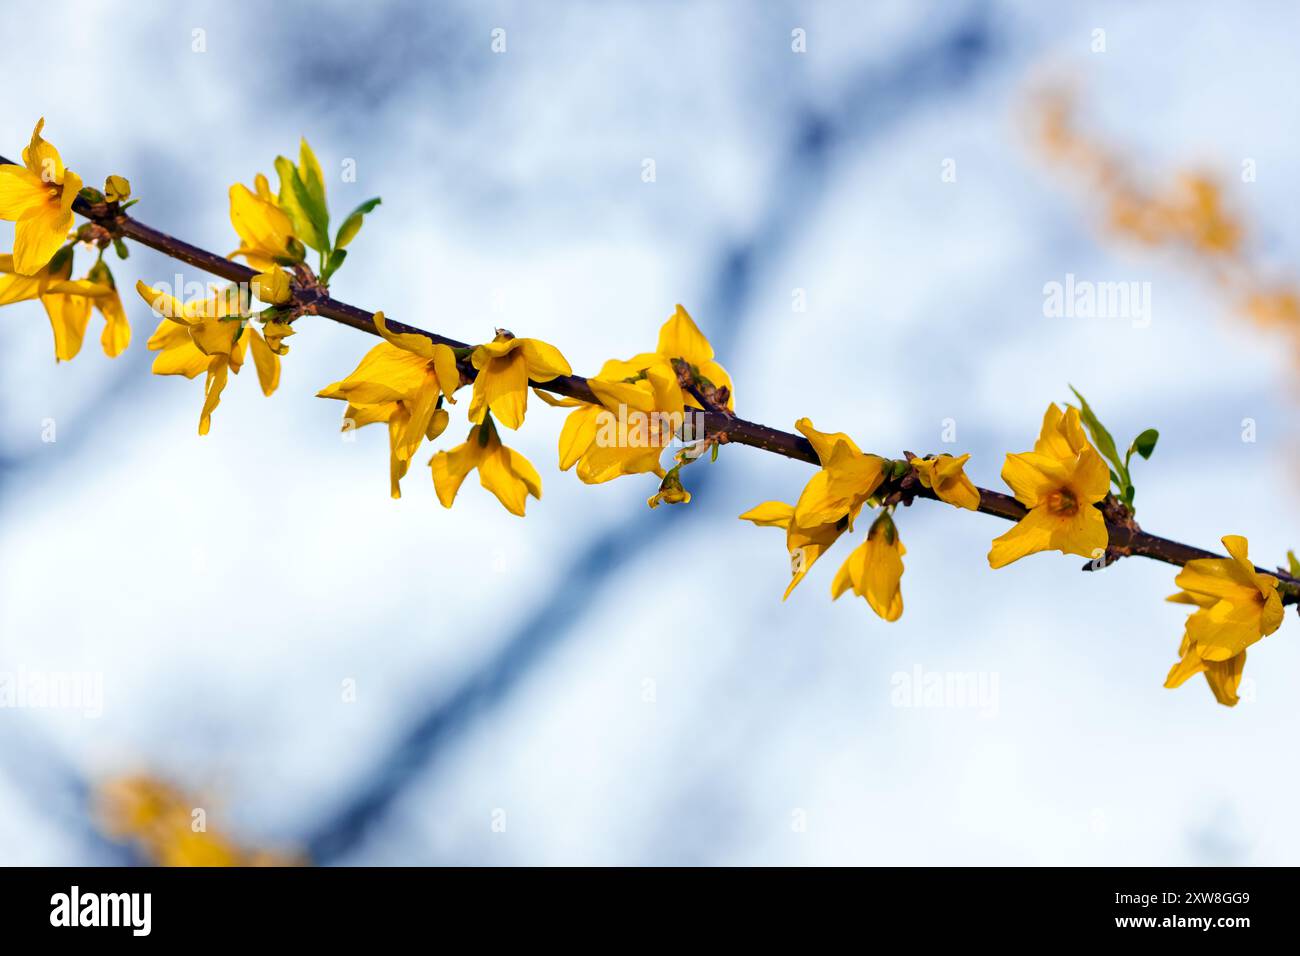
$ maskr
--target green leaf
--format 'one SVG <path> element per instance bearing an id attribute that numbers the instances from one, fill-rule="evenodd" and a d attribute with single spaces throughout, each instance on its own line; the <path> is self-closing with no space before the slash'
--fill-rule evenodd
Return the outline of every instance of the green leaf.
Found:
<path id="1" fill-rule="evenodd" d="M 328 234 L 328 212 L 324 182 L 320 165 L 306 140 L 303 137 L 300 141 L 300 150 L 298 170 L 301 179 L 313 203 L 323 211 L 322 233 Z"/>
<path id="2" fill-rule="evenodd" d="M 298 171 L 286 157 L 278 156 L 275 161 L 275 167 L 279 176 L 280 186 L 278 200 L 281 208 L 290 218 L 296 237 L 312 249 L 323 251 L 328 249 L 327 213 L 314 199 L 300 177 Z"/>
<path id="3" fill-rule="evenodd" d="M 331 252 L 327 261 L 320 275 L 320 280 L 323 284 L 327 284 L 332 276 L 338 269 L 342 265 L 347 253 L 345 249 L 336 248 Z"/>
<path id="4" fill-rule="evenodd" d="M 716 442 L 712 447 L 711 456 L 711 461 L 716 462 L 718 457 L 719 451 L 719 446 Z"/>
<path id="5" fill-rule="evenodd" d="M 1088 430 L 1097 449 L 1106 459 L 1115 465 L 1122 477 L 1126 470 L 1120 460 L 1116 446 L 1112 437 L 1096 416 L 1086 400 L 1074 387 L 1070 386 L 1071 390 L 1079 400 L 1081 417 Z"/>
<path id="6" fill-rule="evenodd" d="M 1130 447 L 1129 455 L 1135 450 L 1144 460 L 1149 460 L 1157 444 L 1159 434 L 1156 429 L 1147 429 L 1137 436 Z"/>
<path id="7" fill-rule="evenodd" d="M 347 246 L 355 237 L 360 230 L 365 216 L 381 203 L 381 198 L 376 197 L 362 203 L 348 215 L 339 228 L 334 244 L 336 249 L 341 249 Z"/>
<path id="8" fill-rule="evenodd" d="M 124 260 L 128 258 L 129 254 L 128 248 L 124 242 L 120 237 L 114 237 L 113 244 L 115 251 L 119 258 Z"/>
<path id="9" fill-rule="evenodd" d="M 1290 572 L 1293 577 L 1300 578 L 1300 561 L 1293 550 L 1289 550 L 1287 554 Z"/>

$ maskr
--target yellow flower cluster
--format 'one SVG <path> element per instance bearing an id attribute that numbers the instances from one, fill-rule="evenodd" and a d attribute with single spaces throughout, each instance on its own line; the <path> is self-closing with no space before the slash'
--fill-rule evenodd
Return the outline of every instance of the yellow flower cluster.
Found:
<path id="1" fill-rule="evenodd" d="M 893 505 L 883 505 L 876 493 L 896 464 L 863 452 L 847 434 L 819 432 L 807 418 L 796 421 L 796 428 L 808 439 L 822 466 L 809 481 L 794 506 L 778 501 L 765 502 L 739 516 L 758 525 L 784 528 L 792 575 L 783 597 L 788 597 L 814 564 L 846 531 L 850 532 L 864 505 L 880 508 L 864 539 L 842 564 L 831 583 L 833 600 L 849 590 L 866 600 L 874 612 L 888 622 L 901 618 L 903 605 L 900 586 L 905 550 L 892 517 Z M 911 460 L 919 481 L 939 499 L 960 508 L 977 509 L 980 495 L 963 470 L 969 456 L 942 455 L 930 458 Z"/>
<path id="2" fill-rule="evenodd" d="M 291 855 L 240 847 L 218 830 L 208 828 L 207 811 L 175 787 L 149 776 L 134 775 L 113 778 L 102 783 L 94 794 L 95 814 L 104 833 L 116 842 L 131 843 L 154 866 L 179 867 L 287 866 L 302 864 L 302 860 Z"/>
<path id="3" fill-rule="evenodd" d="M 93 307 L 106 320 L 100 343 L 106 355 L 114 358 L 128 347 L 131 332 L 113 277 L 101 255 L 86 275 L 73 281 L 74 243 L 70 242 L 73 222 L 72 206 L 82 189 L 82 178 L 65 167 L 58 150 L 42 137 L 44 119 L 35 125 L 29 145 L 22 151 L 23 165 L 0 165 L 0 218 L 15 222 L 13 254 L 0 254 L 0 306 L 38 298 L 47 312 L 54 336 L 56 361 L 69 361 L 79 353 Z M 129 184 L 121 176 L 110 176 L 106 186 L 115 197 L 129 196 Z"/>

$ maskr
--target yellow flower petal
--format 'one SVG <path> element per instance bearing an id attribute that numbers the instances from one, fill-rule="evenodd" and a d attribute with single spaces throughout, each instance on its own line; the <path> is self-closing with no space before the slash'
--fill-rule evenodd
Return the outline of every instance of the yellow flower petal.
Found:
<path id="1" fill-rule="evenodd" d="M 481 366 L 474 382 L 473 393 L 469 410 L 470 422 L 481 423 L 489 409 L 500 424 L 515 430 L 523 423 L 526 410 L 528 390 L 528 376 L 524 355 L 516 350 L 497 358 L 490 358 Z"/>
<path id="2" fill-rule="evenodd" d="M 249 345 L 260 386 L 264 394 L 269 397 L 277 390 L 280 376 L 280 359 L 270 348 L 256 329 L 251 324 L 245 329 L 245 334 L 249 339 Z"/>
<path id="3" fill-rule="evenodd" d="M 49 294 L 41 296 L 41 300 L 49 318 L 54 335 L 56 360 L 68 361 L 74 358 L 81 349 L 91 310 L 91 300 L 86 296 L 66 294 Z"/>
<path id="4" fill-rule="evenodd" d="M 527 338 L 522 340 L 521 350 L 526 363 L 528 376 L 531 380 L 539 382 L 548 381 L 557 377 L 571 375 L 572 371 L 568 362 L 557 348 L 540 340 Z"/>
<path id="5" fill-rule="evenodd" d="M 759 526 L 766 526 L 784 528 L 788 528 L 794 515 L 794 507 L 788 504 L 778 501 L 768 501 L 758 505 L 739 516 L 740 520 L 748 520 Z"/>
<path id="6" fill-rule="evenodd" d="M 714 352 L 712 346 L 686 310 L 678 303 L 675 313 L 665 322 L 660 331 L 656 351 L 663 356 L 681 358 L 697 366 L 714 358 Z"/>

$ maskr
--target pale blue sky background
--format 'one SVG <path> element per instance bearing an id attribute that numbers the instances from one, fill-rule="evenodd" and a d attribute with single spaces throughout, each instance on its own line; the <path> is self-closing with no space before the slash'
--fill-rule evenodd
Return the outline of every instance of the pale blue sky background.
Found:
<path id="1" fill-rule="evenodd" d="M 263 399 L 251 373 L 232 380 L 206 439 L 196 437 L 200 385 L 148 375 L 148 310 L 129 298 L 135 345 L 114 362 L 97 351 L 97 324 L 77 361 L 56 367 L 44 312 L 31 303 L 0 314 L 0 670 L 102 670 L 105 715 L 0 709 L 0 863 L 122 861 L 85 826 L 84 785 L 119 770 L 146 768 L 210 796 L 209 819 L 248 843 L 307 846 L 324 863 L 1296 864 L 1297 627 L 1293 617 L 1249 655 L 1253 699 L 1229 712 L 1197 681 L 1174 693 L 1161 688 L 1183 628 L 1169 567 L 1138 561 L 1085 577 L 1075 559 L 1041 555 L 994 574 L 984 560 L 1000 522 L 923 503 L 898 516 L 907 551 L 904 619 L 887 626 L 860 601 L 828 599 L 845 540 L 782 605 L 788 565 L 779 534 L 734 519 L 757 501 L 796 497 L 809 468 L 737 446 L 687 477 L 692 505 L 648 512 L 651 478 L 588 489 L 554 465 L 562 414 L 538 403 L 512 442 L 540 468 L 546 495 L 521 522 L 470 481 L 452 512 L 438 506 L 424 467 L 411 470 L 402 502 L 388 499 L 385 437 L 375 429 L 341 442 L 339 405 L 312 396 L 351 370 L 372 340 L 326 321 L 300 322 L 277 396 Z M 142 220 L 222 253 L 235 246 L 225 192 L 309 137 L 326 168 L 336 217 L 371 195 L 383 196 L 334 285 L 341 299 L 471 342 L 502 326 L 559 344 L 578 372 L 648 347 L 676 301 L 692 311 L 734 376 L 742 415 L 788 429 L 803 414 L 884 454 L 941 449 L 940 422 L 952 417 L 978 483 L 997 488 L 1002 453 L 1030 447 L 1045 405 L 1078 384 L 1118 434 L 1160 427 L 1157 457 L 1138 466 L 1140 518 L 1150 529 L 1209 547 L 1224 533 L 1248 534 L 1257 563 L 1276 563 L 1297 541 L 1292 373 L 1286 348 L 1242 324 L 1211 285 L 1167 257 L 1098 241 L 1099 203 L 1036 158 L 1023 127 L 1027 93 L 1045 75 L 1075 78 L 1094 124 L 1156 175 L 1194 166 L 1225 176 L 1267 259 L 1298 270 L 1295 11 L 1285 5 L 948 3 L 658 4 L 4 3 L 0 26 L 10 84 L 0 106 L 0 152 L 15 158 L 39 115 L 68 164 L 94 183 L 112 171 L 132 178 Z M 1043 318 L 1042 286 L 1065 276 L 1152 283 L 1153 323 Z M 892 677 L 927 672 L 997 675 L 996 708 L 893 707 Z M 177 266 L 136 247 L 118 282 L 171 280 Z M 1246 157 L 1258 161 L 1256 183 L 1234 181 Z M 1258 420 L 1258 442 L 1240 442 L 1242 418 Z M 791 29 L 807 30 L 807 54 L 790 52 Z M 1106 53 L 1089 52 L 1094 28 L 1107 30 Z M 357 681 L 357 703 L 340 702 L 342 680 Z M 58 442 L 39 441 L 45 418 L 57 420 Z M 357 161 L 357 183 L 339 181 L 344 160 Z M 792 289 L 805 289 L 808 311 L 791 311 Z"/>

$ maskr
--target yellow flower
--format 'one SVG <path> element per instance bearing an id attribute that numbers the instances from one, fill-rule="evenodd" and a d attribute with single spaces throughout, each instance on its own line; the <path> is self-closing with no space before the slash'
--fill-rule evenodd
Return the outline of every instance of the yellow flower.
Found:
<path id="1" fill-rule="evenodd" d="M 659 491 L 647 500 L 648 506 L 652 509 L 656 508 L 661 504 L 685 504 L 691 502 L 691 493 L 684 488 L 681 482 L 679 472 L 680 465 L 670 470 L 663 479 Z"/>
<path id="2" fill-rule="evenodd" d="M 965 454 L 957 458 L 945 453 L 934 457 L 912 459 L 911 464 L 916 470 L 919 480 L 924 487 L 933 490 L 939 499 L 960 508 L 978 510 L 980 502 L 979 492 L 964 472 L 964 465 L 971 455 Z"/>
<path id="3" fill-rule="evenodd" d="M 228 255 L 229 259 L 243 255 L 251 267 L 259 272 L 267 272 L 280 261 L 301 261 L 305 254 L 302 244 L 295 238 L 289 216 L 281 210 L 265 176 L 259 173 L 255 178 L 255 193 L 241 183 L 230 187 L 230 220 L 241 241 L 240 247 Z"/>
<path id="4" fill-rule="evenodd" d="M 278 305 L 288 302 L 292 296 L 291 279 L 287 272 L 277 265 L 264 272 L 258 273 L 253 279 L 251 283 L 253 294 L 260 300 L 269 304 Z"/>
<path id="5" fill-rule="evenodd" d="M 477 468 L 481 485 L 494 494 L 505 508 L 515 515 L 524 516 L 527 495 L 541 499 L 541 479 L 534 467 L 523 455 L 501 444 L 496 428 L 490 421 L 472 426 L 465 443 L 449 450 L 436 453 L 429 462 L 437 496 L 444 507 L 450 508 L 462 483 L 470 471 Z"/>
<path id="6" fill-rule="evenodd" d="M 631 360 L 631 364 L 649 366 L 655 358 L 662 362 L 666 362 L 671 372 L 671 359 L 679 358 L 691 365 L 706 379 L 717 388 L 725 387 L 728 391 L 727 408 L 734 409 L 734 388 L 728 372 L 715 360 L 713 347 L 684 308 L 679 303 L 674 312 L 660 329 L 655 353 L 644 354 Z M 682 402 L 686 407 L 701 408 L 701 404 L 688 392 L 682 391 Z"/>
<path id="7" fill-rule="evenodd" d="M 99 828 L 112 839 L 135 844 L 149 862 L 163 866 L 234 866 L 295 865 L 303 861 L 290 855 L 240 847 L 216 829 L 194 830 L 192 808 L 201 801 L 156 778 L 142 775 L 115 777 L 97 786 L 93 794 L 95 815 Z"/>
<path id="8" fill-rule="evenodd" d="M 832 596 L 835 600 L 850 588 L 858 596 L 865 597 L 873 611 L 884 620 L 891 622 L 900 619 L 903 609 L 900 582 L 904 569 L 902 558 L 906 553 L 891 517 L 886 510 L 873 522 L 864 541 L 852 552 L 839 569 L 832 583 Z"/>
<path id="9" fill-rule="evenodd" d="M 108 202 L 121 202 L 129 198 L 131 190 L 130 181 L 120 175 L 111 175 L 106 178 L 104 190 L 104 195 Z"/>
<path id="10" fill-rule="evenodd" d="M 673 441 L 682 423 L 681 393 L 674 374 L 662 363 L 643 369 L 618 359 L 605 362 L 599 375 L 587 380 L 601 404 L 592 404 L 569 398 L 559 398 L 537 389 L 538 396 L 552 406 L 575 408 L 566 420 L 559 438 L 560 469 L 567 470 L 577 465 L 577 476 L 586 484 L 602 483 L 624 475 L 652 472 L 662 478 L 665 473 L 660 463 L 661 454 Z"/>
<path id="11" fill-rule="evenodd" d="M 16 222 L 13 254 L 15 271 L 22 275 L 34 275 L 47 264 L 66 241 L 73 222 L 72 205 L 82 187 L 81 177 L 64 167 L 58 151 L 41 137 L 44 121 L 43 117 L 36 125 L 29 144 L 22 152 L 24 165 L 0 165 L 0 218 Z"/>
<path id="12" fill-rule="evenodd" d="M 344 415 L 344 430 L 383 421 L 388 424 L 390 443 L 390 492 L 393 498 L 400 498 L 400 482 L 423 439 L 434 440 L 447 426 L 450 416 L 441 406 L 442 396 L 454 402 L 453 394 L 460 384 L 460 374 L 452 348 L 412 333 L 395 333 L 390 330 L 382 312 L 377 312 L 373 320 L 385 341 L 374 347 L 349 376 L 319 392 L 318 397 L 344 400 L 349 403 Z"/>
<path id="13" fill-rule="evenodd" d="M 211 416 L 218 404 L 231 372 L 238 373 L 250 348 L 262 390 L 267 397 L 277 389 L 280 371 L 279 357 L 251 324 L 244 324 L 249 308 L 246 297 L 234 286 L 216 293 L 210 299 L 197 299 L 185 305 L 166 293 L 138 281 L 137 292 L 163 319 L 147 343 L 149 349 L 160 353 L 154 360 L 152 372 L 159 375 L 181 375 L 191 379 L 206 371 L 204 406 L 200 416 L 199 435 L 206 435 L 210 428 Z"/>
<path id="14" fill-rule="evenodd" d="M 671 445 L 687 422 L 683 411 L 702 407 L 698 401 L 681 387 L 671 359 L 680 358 L 690 363 L 716 388 L 728 388 L 727 405 L 734 408 L 731 380 L 725 369 L 713 359 L 713 348 L 681 305 L 661 327 L 656 351 L 640 353 L 627 360 L 610 359 L 597 375 L 588 381 L 600 404 L 554 397 L 538 389 L 538 396 L 553 406 L 575 409 L 567 418 L 559 439 L 560 468 L 565 471 L 577 464 L 576 475 L 586 484 L 602 483 L 629 474 L 653 473 L 662 478 L 666 472 L 659 462 L 664 449 Z"/>
<path id="15" fill-rule="evenodd" d="M 1174 689 L 1195 674 L 1204 672 L 1218 703 L 1235 706 L 1248 646 L 1278 630 L 1284 613 L 1276 577 L 1256 571 L 1249 559 L 1247 538 L 1230 534 L 1221 539 L 1231 558 L 1196 559 L 1188 562 L 1174 580 L 1182 590 L 1167 599 L 1172 602 L 1195 605 L 1198 609 L 1189 615 L 1180 649 L 1181 660 L 1169 671 L 1165 686 Z"/>
<path id="16" fill-rule="evenodd" d="M 97 263 L 85 278 L 76 280 L 70 278 L 74 252 L 71 246 L 62 248 L 49 263 L 31 276 L 16 274 L 12 256 L 0 255 L 0 306 L 39 297 L 49 318 L 54 336 L 56 361 L 67 361 L 75 357 L 81 349 L 92 307 L 103 315 L 105 324 L 100 343 L 106 355 L 114 358 L 128 347 L 131 334 L 130 326 L 109 270 L 102 261 Z"/>
<path id="17" fill-rule="evenodd" d="M 571 367 L 557 348 L 537 339 L 517 338 L 507 332 L 499 331 L 492 342 L 475 348 L 470 359 L 477 372 L 468 416 L 473 423 L 481 423 L 489 410 L 500 423 L 512 429 L 519 428 L 525 417 L 529 380 L 540 382 L 571 374 Z"/>
<path id="18" fill-rule="evenodd" d="M 739 517 L 759 525 L 784 528 L 787 533 L 787 549 L 791 562 L 792 579 L 784 594 L 786 599 L 815 563 L 853 523 L 861 509 L 876 491 L 883 480 L 883 458 L 861 452 L 851 438 L 843 433 L 824 433 L 816 430 L 808 418 L 796 422 L 796 427 L 809 439 L 823 466 L 808 482 L 795 505 L 772 501 L 762 503 Z"/>
<path id="19" fill-rule="evenodd" d="M 1109 468 L 1085 437 L 1078 410 L 1072 406 L 1063 414 L 1054 403 L 1046 411 L 1040 436 L 1032 452 L 1007 455 L 1002 477 L 1030 512 L 1010 530 L 994 540 L 988 558 L 991 568 L 1001 568 L 1029 554 L 1050 549 L 1091 558 L 1108 546 L 1108 531 L 1102 514 L 1094 505 L 1106 497 L 1110 485 Z"/>
<path id="20" fill-rule="evenodd" d="M 837 521 L 847 515 L 850 529 L 858 513 L 882 482 L 884 459 L 861 451 L 853 440 L 844 433 L 826 433 L 816 430 L 807 417 L 796 421 L 796 427 L 811 443 L 822 467 L 808 482 L 795 506 L 793 521 L 805 529 Z"/>

